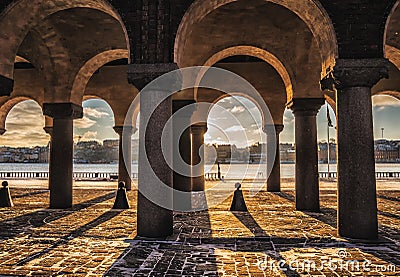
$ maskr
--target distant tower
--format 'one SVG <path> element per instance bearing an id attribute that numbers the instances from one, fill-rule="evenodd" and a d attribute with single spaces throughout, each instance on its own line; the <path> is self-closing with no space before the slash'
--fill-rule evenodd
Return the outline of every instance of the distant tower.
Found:
<path id="1" fill-rule="evenodd" d="M 384 137 L 384 128 L 381 128 L 382 134 L 382 140 Z"/>

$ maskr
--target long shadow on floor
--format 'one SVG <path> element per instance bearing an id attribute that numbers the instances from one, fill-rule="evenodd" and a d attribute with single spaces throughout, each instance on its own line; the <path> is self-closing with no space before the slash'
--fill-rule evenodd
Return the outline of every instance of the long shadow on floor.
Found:
<path id="1" fill-rule="evenodd" d="M 375 250 L 374 247 L 380 247 L 385 248 L 398 253 L 400 249 L 399 244 L 398 236 L 395 235 L 400 233 L 400 229 L 396 229 L 386 226 L 380 226 L 379 234 L 380 238 L 376 241 L 364 241 L 349 239 L 347 239 L 349 243 L 353 244 L 357 247 L 361 248 L 364 251 L 388 263 L 393 264 L 399 266 L 399 259 L 393 256 L 387 255 L 387 252 L 383 250 Z M 321 213 L 313 213 L 303 212 L 313 218 L 314 218 L 335 228 L 337 228 L 337 222 L 336 224 L 337 214 L 337 210 L 332 208 L 325 207 L 321 207 Z M 273 193 L 291 202 L 295 202 L 295 198 L 293 195 L 283 192 Z M 395 219 L 399 219 L 400 217 L 396 215 L 382 211 L 378 211 L 379 214 L 390 217 Z M 390 200 L 396 199 L 397 198 L 387 197 L 380 195 L 379 197 Z M 368 246 L 369 247 L 374 250 L 368 250 Z"/>
<path id="2" fill-rule="evenodd" d="M 89 207 L 96 204 L 106 201 L 115 197 L 115 192 L 111 192 L 106 194 L 80 203 L 75 205 L 70 209 L 61 210 L 57 210 L 45 209 L 26 214 L 8 219 L 0 222 L 0 241 L 3 240 L 10 239 L 16 236 L 27 232 L 26 230 L 30 228 L 37 228 L 57 220 L 71 214 L 71 213 L 80 211 Z"/>
<path id="3" fill-rule="evenodd" d="M 76 238 L 83 236 L 85 232 L 96 227 L 109 220 L 110 220 L 120 214 L 123 210 L 112 210 L 108 211 L 97 218 L 88 223 L 69 233 L 62 237 L 55 243 L 51 246 L 34 254 L 30 255 L 17 263 L 17 266 L 22 266 L 29 262 L 41 257 L 53 250 L 62 245 L 66 245 L 70 241 Z"/>
<path id="4" fill-rule="evenodd" d="M 310 239 L 302 236 L 294 238 L 272 236 L 266 233 L 249 212 L 237 212 L 233 213 L 237 219 L 253 233 L 255 237 L 213 237 L 209 211 L 193 213 L 175 213 L 174 220 L 174 236 L 165 240 L 155 241 L 133 240 L 130 247 L 119 258 L 105 275 L 108 276 L 121 276 L 125 272 L 135 273 L 139 276 L 146 276 L 151 273 L 183 275 L 205 275 L 204 262 L 207 261 L 207 276 L 218 276 L 217 264 L 221 265 L 221 261 L 217 257 L 224 260 L 235 259 L 241 257 L 236 255 L 237 252 L 253 253 L 258 252 L 264 253 L 276 261 L 285 260 L 280 252 L 295 249 L 315 249 L 348 248 L 359 247 L 369 254 L 368 247 L 373 248 L 380 245 L 380 242 L 374 242 L 362 248 L 364 244 L 339 240 L 333 237 L 327 238 L 316 238 Z M 322 213 L 310 213 L 309 215 L 334 227 L 336 226 L 336 210 L 331 208 L 322 208 Z M 384 257 L 385 253 L 370 253 L 377 257 L 389 263 L 396 264 L 395 258 Z M 282 272 L 288 276 L 300 276 L 297 272 L 286 265 L 287 271 Z M 295 200 L 293 195 L 285 193 L 280 193 L 275 194 L 292 202 Z M 218 250 L 228 250 L 226 254 L 217 254 Z M 172 267 L 167 270 L 169 263 Z M 226 203 L 227 209 L 230 203 Z"/>
<path id="5" fill-rule="evenodd" d="M 28 197 L 36 195 L 44 194 L 49 192 L 49 190 L 39 190 L 37 191 L 36 191 L 28 193 L 18 195 L 14 195 L 12 196 L 13 200 L 14 198 L 16 199 L 21 198 Z"/>
<path id="6" fill-rule="evenodd" d="M 382 199 L 389 200 L 395 202 L 400 202 L 400 198 L 398 197 L 390 197 L 392 196 L 383 195 L 378 193 L 377 197 Z"/>

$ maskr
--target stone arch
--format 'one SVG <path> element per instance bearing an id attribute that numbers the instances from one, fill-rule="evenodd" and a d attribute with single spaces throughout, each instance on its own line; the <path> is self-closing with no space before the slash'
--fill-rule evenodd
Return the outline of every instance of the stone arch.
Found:
<path id="1" fill-rule="evenodd" d="M 400 22 L 399 23 L 400 17 L 400 6 L 399 8 L 400 1 L 398 0 L 393 4 L 393 5 L 391 10 L 386 20 L 385 25 L 383 39 L 384 51 L 384 55 L 386 58 L 388 54 L 387 51 L 393 52 L 391 51 L 394 49 L 389 49 L 394 47 L 399 48 L 400 44 L 400 40 L 397 40 L 394 35 L 396 31 L 391 27 L 397 26 Z"/>
<path id="2" fill-rule="evenodd" d="M 106 13 L 116 19 L 120 24 L 125 36 L 126 43 L 130 50 L 128 34 L 125 26 L 120 16 L 112 6 L 106 0 L 78 0 L 74 1 L 38 0 L 19 0 L 10 5 L 0 14 L 0 27 L 3 34 L 0 38 L 0 47 L 2 50 L 0 53 L 0 61 L 3 61 L 0 65 L 0 75 L 13 80 L 14 63 L 19 47 L 30 30 L 41 23 L 45 18 L 60 11 L 75 8 L 87 8 L 97 10 Z M 21 14 L 25 15 L 21 18 Z"/>
<path id="3" fill-rule="evenodd" d="M 282 62 L 275 56 L 271 53 L 265 50 L 252 46 L 243 45 L 241 46 L 231 47 L 223 50 L 215 54 L 207 60 L 203 66 L 210 67 L 214 65 L 219 61 L 224 59 L 228 57 L 239 55 L 245 55 L 255 57 L 261 59 L 269 64 L 275 69 L 282 79 L 286 89 L 287 97 L 288 101 L 292 98 L 293 94 L 293 90 L 292 79 L 289 73 Z M 197 79 L 196 85 L 194 89 L 194 99 L 197 100 L 198 89 L 197 86 L 202 78 L 205 72 L 200 72 L 200 73 Z"/>
<path id="4" fill-rule="evenodd" d="M 262 0 L 264 1 L 280 5 L 296 14 L 301 20 L 305 22 L 315 38 L 319 48 L 322 60 L 322 68 L 324 72 L 334 61 L 338 56 L 338 48 L 336 34 L 331 19 L 319 1 L 295 0 L 286 0 L 282 1 L 274 0 Z M 180 53 L 185 46 L 186 40 L 192 29 L 193 25 L 200 21 L 210 13 L 217 9 L 235 1 L 236 0 L 214 0 L 210 1 L 196 0 L 190 7 L 184 16 L 178 28 L 174 48 L 174 56 L 175 62 L 179 65 L 181 64 Z"/>
<path id="5" fill-rule="evenodd" d="M 381 95 L 390 96 L 400 101 L 400 90 L 396 91 L 382 91 L 373 93 L 372 96 L 379 96 Z"/>
<path id="6" fill-rule="evenodd" d="M 5 126 L 7 117 L 9 113 L 16 105 L 25 101 L 29 101 L 30 100 L 34 101 L 41 107 L 42 107 L 42 103 L 31 97 L 23 96 L 17 96 L 15 97 L 3 97 L 6 99 L 3 99 L 0 103 L 0 133 L 4 133 L 6 131 Z"/>
<path id="7" fill-rule="evenodd" d="M 129 57 L 129 51 L 125 49 L 112 49 L 114 50 L 105 51 L 97 55 L 85 63 L 83 67 L 79 71 L 76 75 L 73 83 L 71 93 L 71 97 L 70 101 L 79 105 L 81 104 L 84 97 L 85 90 L 88 83 L 95 72 L 104 65 L 112 61 L 126 58 L 127 60 Z"/>
<path id="8" fill-rule="evenodd" d="M 393 64 L 399 69 L 400 69 L 400 51 L 398 48 L 391 46 L 387 44 L 385 46 L 385 57 Z"/>
<path id="9" fill-rule="evenodd" d="M 324 95 L 325 99 L 325 100 L 328 104 L 333 110 L 336 116 L 336 99 L 331 96 L 331 95 L 326 94 Z"/>

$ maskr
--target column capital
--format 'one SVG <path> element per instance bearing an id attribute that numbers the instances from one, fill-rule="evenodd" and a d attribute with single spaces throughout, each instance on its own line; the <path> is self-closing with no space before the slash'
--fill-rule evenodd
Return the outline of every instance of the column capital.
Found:
<path id="1" fill-rule="evenodd" d="M 317 115 L 318 112 L 321 107 L 321 106 L 325 104 L 325 98 L 293 98 L 287 105 L 288 108 L 292 110 L 294 114 L 300 113 L 306 116 L 308 115 L 310 116 Z"/>
<path id="2" fill-rule="evenodd" d="M 207 123 L 203 123 L 199 124 L 195 124 L 191 125 L 191 133 L 193 134 L 200 135 L 204 135 L 207 131 L 208 130 Z"/>
<path id="3" fill-rule="evenodd" d="M 0 75 L 0 96 L 10 96 L 13 90 L 14 86 L 14 80 L 4 76 Z"/>
<path id="4" fill-rule="evenodd" d="M 44 103 L 43 106 L 43 114 L 51 117 L 57 119 L 78 119 L 83 117 L 83 110 L 82 106 L 77 105 L 73 103 Z"/>
<path id="5" fill-rule="evenodd" d="M 267 134 L 268 135 L 270 133 L 274 131 L 276 134 L 277 135 L 278 135 L 283 131 L 284 127 L 284 125 L 282 124 L 265 124 L 263 128 L 263 132 Z"/>
<path id="6" fill-rule="evenodd" d="M 388 60 L 383 58 L 377 59 L 337 59 L 336 64 L 331 72 L 321 80 L 321 89 L 334 90 L 340 90 L 352 87 L 367 87 L 371 88 L 381 80 L 381 79 L 389 77 L 389 66 L 390 64 Z"/>
<path id="7" fill-rule="evenodd" d="M 47 126 L 43 128 L 44 131 L 51 136 L 52 136 L 53 128 L 52 126 Z"/>
<path id="8" fill-rule="evenodd" d="M 179 69 L 176 63 L 160 63 L 156 64 L 128 64 L 128 82 L 136 87 L 140 91 L 150 83 L 157 78 L 161 76 L 166 73 Z"/>
<path id="9" fill-rule="evenodd" d="M 113 128 L 116 133 L 120 136 L 122 136 L 124 134 L 132 136 L 137 130 L 137 128 L 133 126 L 114 126 Z"/>

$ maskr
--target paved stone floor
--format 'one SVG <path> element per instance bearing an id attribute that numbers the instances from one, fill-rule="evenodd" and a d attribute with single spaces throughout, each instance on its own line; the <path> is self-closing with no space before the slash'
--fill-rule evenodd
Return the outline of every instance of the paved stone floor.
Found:
<path id="1" fill-rule="evenodd" d="M 350 241 L 336 236 L 336 196 L 333 183 L 321 183 L 321 213 L 303 213 L 294 210 L 293 183 L 287 182 L 282 193 L 261 192 L 250 198 L 248 184 L 244 184 L 245 197 L 249 212 L 233 213 L 229 212 L 232 196 L 206 211 L 187 214 L 175 213 L 174 236 L 162 241 L 144 241 L 135 239 L 136 207 L 135 191 L 129 192 L 132 209 L 124 211 L 111 210 L 115 194 L 109 184 L 87 184 L 74 191 L 75 208 L 63 211 L 47 209 L 49 193 L 42 184 L 28 189 L 16 185 L 12 190 L 15 207 L 10 209 L 0 209 L 0 276 L 192 276 L 400 276 L 400 208 L 400 183 L 379 183 L 378 192 L 380 239 L 374 242 Z M 223 200 L 222 187 L 211 192 L 213 196 Z M 216 184 L 208 183 L 209 188 Z M 234 187 L 229 182 L 227 187 Z"/>

